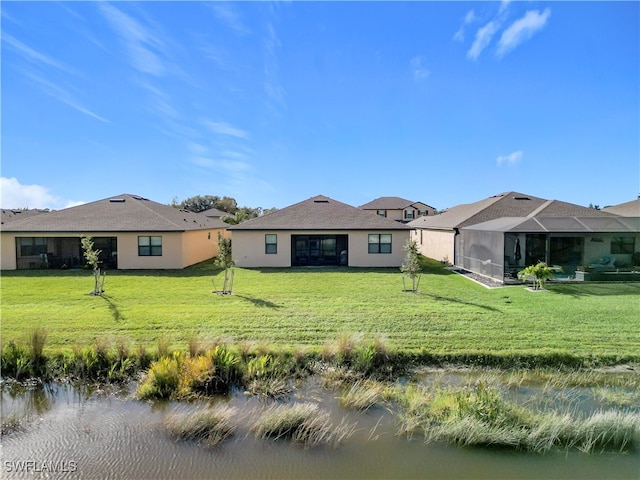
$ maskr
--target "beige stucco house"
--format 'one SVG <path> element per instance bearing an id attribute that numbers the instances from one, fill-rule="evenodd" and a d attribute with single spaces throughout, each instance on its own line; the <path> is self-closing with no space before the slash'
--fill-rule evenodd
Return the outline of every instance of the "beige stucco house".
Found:
<path id="1" fill-rule="evenodd" d="M 360 209 L 371 212 L 380 216 L 393 220 L 406 223 L 423 216 L 431 216 L 435 214 L 436 210 L 432 207 L 421 202 L 414 202 L 398 197 L 389 196 L 385 197 L 380 197 L 359 207 Z"/>
<path id="2" fill-rule="evenodd" d="M 410 235 L 410 228 L 403 224 L 365 211 L 324 196 L 317 196 L 232 227 L 233 260 L 240 267 L 278 267 L 340 265 L 354 267 L 397 267 L 401 265 L 405 254 L 403 247 Z"/>
<path id="3" fill-rule="evenodd" d="M 602 270 L 606 267 L 611 267 L 615 270 L 626 267 L 633 267 L 632 254 L 640 249 L 639 218 L 624 218 L 611 213 L 556 200 L 548 200 L 515 192 L 508 192 L 484 199 L 478 202 L 456 206 L 439 215 L 421 218 L 409 223 L 412 228 L 412 239 L 416 241 L 421 254 L 434 259 L 447 261 L 457 266 L 501 281 L 512 278 L 524 267 L 541 261 L 560 267 L 566 277 L 574 277 L 577 271 L 592 268 Z"/>
<path id="4" fill-rule="evenodd" d="M 44 268 L 69 268 L 82 266 L 84 262 L 80 242 L 82 236 L 92 237 L 96 248 L 102 250 L 101 257 L 105 268 L 130 269 L 180 269 L 218 255 L 217 238 L 218 232 L 228 236 L 226 223 L 199 214 L 161 204 L 136 195 L 123 194 L 83 205 L 36 215 L 3 223 L 1 235 L 1 270 Z"/>

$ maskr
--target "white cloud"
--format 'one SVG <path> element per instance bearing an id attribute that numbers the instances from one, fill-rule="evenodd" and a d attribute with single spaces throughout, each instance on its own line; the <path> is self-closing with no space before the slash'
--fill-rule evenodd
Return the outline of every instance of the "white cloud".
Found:
<path id="1" fill-rule="evenodd" d="M 502 156 L 498 156 L 496 160 L 497 165 L 500 166 L 504 164 L 508 166 L 512 166 L 521 161 L 524 152 L 520 150 L 521 151 L 515 151 L 508 155 Z"/>
<path id="2" fill-rule="evenodd" d="M 498 25 L 496 21 L 492 21 L 480 28 L 477 32 L 473 43 L 471 47 L 467 53 L 467 57 L 476 60 L 481 53 L 489 44 L 493 36 L 498 29 Z"/>
<path id="3" fill-rule="evenodd" d="M 465 38 L 465 26 L 474 22 L 479 19 L 475 15 L 474 10 L 469 10 L 465 16 L 464 23 L 454 35 L 453 39 L 456 41 L 463 42 Z"/>
<path id="4" fill-rule="evenodd" d="M 204 123 L 212 132 L 216 134 L 221 135 L 231 136 L 244 139 L 248 138 L 249 134 L 245 131 L 234 127 L 226 123 L 222 122 L 214 122 L 208 121 Z"/>
<path id="5" fill-rule="evenodd" d="M 3 32 L 2 39 L 16 51 L 20 53 L 24 58 L 34 63 L 47 64 L 45 65 L 51 66 L 63 71 L 71 72 L 71 69 L 62 63 L 52 57 L 41 53 L 35 50 L 8 34 L 4 33 Z"/>
<path id="6" fill-rule="evenodd" d="M 53 209 L 66 208 L 83 204 L 84 202 L 79 201 L 64 200 L 50 193 L 48 188 L 36 184 L 28 185 L 23 185 L 14 177 L 9 178 L 5 177 L 0 177 L 0 205 L 4 208 L 18 208 L 42 209 L 46 208 Z"/>
<path id="7" fill-rule="evenodd" d="M 543 28 L 546 24 L 551 13 L 548 8 L 542 12 L 534 10 L 527 11 L 525 15 L 511 24 L 503 33 L 498 43 L 497 56 L 501 57 L 516 47 L 524 41 L 532 37 L 534 33 Z"/>
<path id="8" fill-rule="evenodd" d="M 166 69 L 158 54 L 152 51 L 152 48 L 157 50 L 162 44 L 158 37 L 153 35 L 142 25 L 134 19 L 112 6 L 106 3 L 100 2 L 99 7 L 101 12 L 107 21 L 120 37 L 129 55 L 132 65 L 139 71 L 157 76 L 161 76 L 165 73 Z"/>
<path id="9" fill-rule="evenodd" d="M 430 71 L 423 65 L 424 59 L 421 55 L 415 57 L 410 61 L 411 69 L 413 74 L 414 80 L 418 82 L 424 80 L 430 75 Z"/>
<path id="10" fill-rule="evenodd" d="M 216 17 L 229 28 L 240 35 L 246 35 L 251 32 L 242 22 L 236 10 L 229 4 L 217 3 L 209 4 Z"/>
<path id="11" fill-rule="evenodd" d="M 499 14 L 504 12 L 508 7 L 511 2 L 511 0 L 502 0 L 501 3 L 499 11 Z"/>

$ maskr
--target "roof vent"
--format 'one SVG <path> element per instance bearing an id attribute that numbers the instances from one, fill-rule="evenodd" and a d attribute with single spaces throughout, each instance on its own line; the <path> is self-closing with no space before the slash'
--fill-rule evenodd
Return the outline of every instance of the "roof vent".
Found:
<path id="1" fill-rule="evenodd" d="M 124 203 L 125 201 L 125 199 L 123 198 L 113 198 L 109 200 L 112 203 Z"/>
<path id="2" fill-rule="evenodd" d="M 329 203 L 329 201 L 325 199 L 317 199 L 313 201 L 315 202 L 313 203 Z"/>
<path id="3" fill-rule="evenodd" d="M 532 200 L 528 197 L 516 196 L 518 197 L 514 197 L 515 200 Z"/>

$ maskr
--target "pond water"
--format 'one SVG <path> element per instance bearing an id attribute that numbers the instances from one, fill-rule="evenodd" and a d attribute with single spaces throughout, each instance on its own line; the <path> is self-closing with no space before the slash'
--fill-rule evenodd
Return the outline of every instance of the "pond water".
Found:
<path id="1" fill-rule="evenodd" d="M 385 408 L 373 408 L 363 413 L 343 409 L 336 398 L 337 394 L 321 387 L 319 382 L 310 381 L 304 388 L 298 389 L 293 401 L 312 401 L 329 413 L 335 422 L 347 422 L 355 427 L 354 434 L 335 448 L 326 446 L 305 448 L 287 441 L 257 439 L 249 430 L 252 419 L 271 402 L 238 393 L 227 399 L 185 403 L 164 402 L 152 404 L 133 400 L 130 393 L 98 393 L 57 384 L 16 392 L 3 388 L 1 401 L 3 421 L 10 417 L 26 420 L 23 426 L 2 437 L 2 478 L 155 479 L 189 479 L 212 478 L 237 479 L 387 479 L 419 478 L 428 479 L 640 479 L 640 452 L 587 454 L 572 450 L 561 450 L 538 454 L 479 448 L 465 448 L 436 443 L 426 444 L 419 438 L 412 439 L 396 435 L 397 425 L 393 415 Z M 220 400 L 238 408 L 238 428 L 234 435 L 215 448 L 188 441 L 175 441 L 163 427 L 163 420 L 172 413 L 190 411 Z"/>

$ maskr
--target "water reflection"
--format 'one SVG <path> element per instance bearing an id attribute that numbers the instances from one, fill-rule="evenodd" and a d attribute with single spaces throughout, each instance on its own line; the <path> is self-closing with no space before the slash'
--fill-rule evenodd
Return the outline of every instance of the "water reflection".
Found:
<path id="1" fill-rule="evenodd" d="M 87 387 L 73 388 L 68 385 L 49 385 L 23 389 L 3 387 L 1 401 L 3 419 L 14 412 L 28 421 L 22 430 L 2 436 L 3 478 L 37 478 L 43 476 L 54 478 L 180 479 L 219 478 L 239 479 L 410 478 L 464 479 L 595 478 L 639 478 L 640 453 L 587 455 L 576 451 L 559 451 L 541 455 L 486 449 L 459 448 L 437 443 L 426 445 L 418 438 L 398 437 L 396 420 L 388 409 L 375 407 L 365 412 L 348 411 L 342 408 L 335 392 L 324 389 L 318 379 L 312 379 L 302 388 L 298 388 L 290 402 L 314 402 L 336 422 L 347 421 L 356 425 L 353 435 L 336 449 L 326 446 L 306 448 L 284 440 L 260 440 L 250 432 L 249 424 L 273 402 L 237 392 L 231 396 L 187 403 L 164 402 L 146 403 L 133 400 L 130 394 L 98 390 Z M 173 413 L 194 411 L 221 402 L 238 409 L 238 427 L 232 436 L 215 448 L 204 448 L 193 442 L 174 439 L 164 428 L 164 419 Z M 523 385 L 509 391 L 523 402 L 543 399 L 548 393 L 539 386 Z M 593 397 L 588 401 L 581 399 L 590 389 L 568 391 L 569 404 L 590 409 L 589 402 L 597 402 Z M 40 467 L 48 463 L 59 468 L 54 472 L 17 471 L 18 462 L 29 462 Z M 464 383 L 459 377 L 440 374 L 439 382 Z M 539 408 L 552 408 L 540 400 Z"/>

